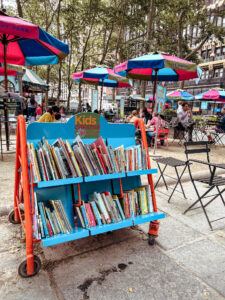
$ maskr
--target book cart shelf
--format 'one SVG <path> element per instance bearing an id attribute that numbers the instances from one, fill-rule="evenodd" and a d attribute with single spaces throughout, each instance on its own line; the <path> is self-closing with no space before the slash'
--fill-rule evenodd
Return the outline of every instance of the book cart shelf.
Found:
<path id="1" fill-rule="evenodd" d="M 44 247 L 50 246 L 106 232 L 144 223 L 150 222 L 149 231 L 149 244 L 153 245 L 155 237 L 158 235 L 159 219 L 164 218 L 165 214 L 157 211 L 157 207 L 153 182 L 152 174 L 157 173 L 157 169 L 151 169 L 150 159 L 148 154 L 147 157 L 148 169 L 128 172 L 108 174 L 95 176 L 71 178 L 37 182 L 33 182 L 32 165 L 28 162 L 27 147 L 27 142 L 34 143 L 34 148 L 43 136 L 51 145 L 56 139 L 60 137 L 64 140 L 68 140 L 71 145 L 77 134 L 87 134 L 84 138 L 84 142 L 90 144 L 100 136 L 105 140 L 106 144 L 115 148 L 122 145 L 126 148 L 135 145 L 135 126 L 140 128 L 142 137 L 143 147 L 148 151 L 147 143 L 144 125 L 143 121 L 139 119 L 134 124 L 112 124 L 107 122 L 102 116 L 91 113 L 82 113 L 74 116 L 66 123 L 39 123 L 37 122 L 30 124 L 26 131 L 25 120 L 23 116 L 18 116 L 17 129 L 17 141 L 15 171 L 14 204 L 14 208 L 9 215 L 9 221 L 14 224 L 21 223 L 25 232 L 26 240 L 26 259 L 19 265 L 19 274 L 23 277 L 29 277 L 37 274 L 41 266 L 41 261 L 33 252 L 33 243 L 42 241 Z M 123 198 L 123 191 L 141 187 L 141 175 L 147 175 L 150 188 L 154 212 L 129 218 L 116 223 L 98 225 L 87 229 L 75 226 L 74 215 L 74 206 L 81 206 L 81 200 L 87 201 L 89 193 L 109 191 L 112 195 L 116 194 Z M 59 234 L 39 240 L 33 238 L 33 225 L 32 223 L 34 211 L 34 192 L 36 193 L 38 201 L 44 202 L 50 200 L 61 200 L 63 206 L 73 230 L 71 234 Z M 98 126 L 87 126 L 94 117 L 97 121 Z M 77 126 L 77 124 L 87 124 L 82 126 Z M 23 210 L 19 205 L 23 203 Z"/>

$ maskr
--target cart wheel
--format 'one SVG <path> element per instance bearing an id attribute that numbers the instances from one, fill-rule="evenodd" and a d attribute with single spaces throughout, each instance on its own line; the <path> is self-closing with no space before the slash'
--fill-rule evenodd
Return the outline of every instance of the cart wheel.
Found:
<path id="1" fill-rule="evenodd" d="M 150 246 L 153 246 L 155 244 L 155 240 L 156 236 L 152 235 L 149 235 L 149 239 L 148 242 Z"/>
<path id="2" fill-rule="evenodd" d="M 13 224 L 20 224 L 20 219 L 19 221 L 15 221 L 14 214 L 14 209 L 12 209 L 9 214 L 8 217 L 9 222 Z M 24 210 L 22 209 L 20 209 L 21 214 L 23 215 L 24 214 Z"/>
<path id="3" fill-rule="evenodd" d="M 38 273 L 41 267 L 41 261 L 39 257 L 35 255 L 34 256 L 34 273 L 31 275 L 27 275 L 27 260 L 24 260 L 20 265 L 18 269 L 18 272 L 21 277 L 26 278 L 34 276 Z"/>

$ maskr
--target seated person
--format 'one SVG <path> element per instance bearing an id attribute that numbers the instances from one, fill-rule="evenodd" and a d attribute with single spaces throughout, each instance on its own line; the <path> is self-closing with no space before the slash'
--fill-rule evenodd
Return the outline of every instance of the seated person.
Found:
<path id="1" fill-rule="evenodd" d="M 49 107 L 47 110 L 47 112 L 42 115 L 38 121 L 39 122 L 43 123 L 54 122 L 55 120 L 55 115 L 59 113 L 59 108 L 56 106 L 51 106 L 53 107 Z"/>
<path id="2" fill-rule="evenodd" d="M 150 119 L 151 121 L 152 117 L 152 116 L 148 111 L 146 107 L 144 107 L 140 109 L 139 117 L 143 119 L 145 125 L 146 124 L 147 124 Z"/>
<path id="3" fill-rule="evenodd" d="M 145 125 L 147 125 L 148 121 L 152 119 L 152 116 L 148 111 L 146 107 L 142 107 L 144 108 L 141 108 L 139 114 L 139 118 L 143 119 Z M 137 130 L 135 134 L 135 135 L 140 142 L 141 139 L 141 131 L 139 130 Z"/>
<path id="4" fill-rule="evenodd" d="M 146 134 L 147 140 L 149 145 L 151 145 L 152 136 L 153 137 L 155 137 L 157 128 L 158 119 L 158 115 L 157 113 L 153 113 L 153 117 L 152 119 L 148 121 L 147 125 L 145 126 L 146 128 Z M 164 120 L 160 118 L 159 120 L 158 129 L 161 129 L 165 127 L 165 122 Z M 164 145 L 164 140 L 161 140 L 161 145 Z"/>
<path id="5" fill-rule="evenodd" d="M 215 142 L 214 139 L 213 139 L 211 134 L 216 133 L 214 132 L 219 133 L 225 133 L 225 107 L 223 107 L 221 111 L 222 117 L 220 123 L 219 123 L 215 126 L 212 127 L 207 130 L 206 131 L 209 143 L 211 143 L 211 144 Z"/>
<path id="6" fill-rule="evenodd" d="M 53 122 L 57 123 L 61 123 L 62 121 L 61 114 L 59 113 L 58 112 L 55 116 L 55 121 Z"/>
<path id="7" fill-rule="evenodd" d="M 182 106 L 183 102 L 182 101 L 178 101 L 177 116 L 181 110 L 182 112 Z"/>
<path id="8" fill-rule="evenodd" d="M 192 113 L 187 103 L 183 103 L 182 105 L 182 109 L 180 110 L 178 114 L 178 119 L 179 121 L 178 128 L 179 126 L 181 130 L 186 130 L 188 133 L 188 141 L 192 141 L 192 135 L 193 127 L 193 123 L 188 122 L 192 119 Z"/>
<path id="9" fill-rule="evenodd" d="M 137 118 L 138 120 L 138 111 L 137 110 L 133 110 L 131 114 L 126 118 L 126 122 L 130 123 L 134 123 Z"/>

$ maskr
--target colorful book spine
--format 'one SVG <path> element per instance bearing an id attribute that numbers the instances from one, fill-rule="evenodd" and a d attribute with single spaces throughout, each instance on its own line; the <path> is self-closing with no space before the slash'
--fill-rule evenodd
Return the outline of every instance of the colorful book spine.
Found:
<path id="1" fill-rule="evenodd" d="M 42 203 L 40 201 L 38 204 L 39 210 L 41 217 L 44 230 L 45 235 L 48 239 L 49 235 L 48 229 L 47 225 L 43 209 Z"/>
<path id="2" fill-rule="evenodd" d="M 39 216 L 39 220 L 41 235 L 41 237 L 44 238 L 45 236 L 43 225 L 42 219 L 40 214 Z"/>
<path id="3" fill-rule="evenodd" d="M 125 218 L 124 212 L 119 201 L 118 197 L 117 196 L 113 196 L 113 198 L 115 201 L 120 213 L 121 218 L 124 220 Z"/>
<path id="4" fill-rule="evenodd" d="M 61 228 L 62 233 L 65 233 L 63 234 L 67 233 L 65 229 L 64 225 L 59 212 L 56 204 L 54 200 L 49 200 L 49 201 L 54 209 L 56 214 L 57 220 L 60 225 L 60 230 Z"/>
<path id="5" fill-rule="evenodd" d="M 67 227 L 70 232 L 72 231 L 72 228 L 68 219 L 67 215 L 63 206 L 61 200 L 57 200 L 58 203 L 61 209 L 63 217 L 66 223 Z"/>
<path id="6" fill-rule="evenodd" d="M 90 227 L 86 213 L 85 206 L 83 205 L 80 206 L 82 212 L 83 220 L 84 218 L 85 228 L 89 228 Z"/>
<path id="7" fill-rule="evenodd" d="M 52 229 L 51 225 L 49 221 L 47 221 L 47 226 L 49 233 L 50 237 L 54 235 L 54 233 Z"/>
<path id="8" fill-rule="evenodd" d="M 54 234 L 56 234 L 56 230 L 54 225 L 50 214 L 50 210 L 46 207 L 45 208 L 46 214 L 51 225 L 51 227 L 53 231 Z"/>
<path id="9" fill-rule="evenodd" d="M 111 223 L 111 221 L 109 215 L 105 206 L 102 199 L 100 194 L 95 192 L 94 194 L 95 196 L 95 200 L 98 205 L 99 209 L 104 216 L 105 219 L 107 223 Z"/>
<path id="10" fill-rule="evenodd" d="M 90 202 L 94 215 L 95 215 L 95 218 L 98 225 L 102 225 L 101 218 L 97 207 L 95 202 L 93 201 Z"/>
<path id="11" fill-rule="evenodd" d="M 53 213 L 56 221 L 59 228 L 59 233 L 64 233 L 63 229 L 61 225 L 61 223 L 58 218 L 57 214 L 55 210 L 53 210 Z"/>
<path id="12" fill-rule="evenodd" d="M 95 221 L 94 216 L 91 209 L 90 203 L 85 203 L 85 207 L 89 222 L 90 222 L 90 226 L 92 227 L 96 226 L 96 225 Z"/>
<path id="13" fill-rule="evenodd" d="M 78 226 L 79 225 L 84 228 L 85 228 L 85 223 L 82 215 L 80 209 L 80 207 L 75 207 L 76 213 L 78 220 L 78 224 L 79 222 Z"/>

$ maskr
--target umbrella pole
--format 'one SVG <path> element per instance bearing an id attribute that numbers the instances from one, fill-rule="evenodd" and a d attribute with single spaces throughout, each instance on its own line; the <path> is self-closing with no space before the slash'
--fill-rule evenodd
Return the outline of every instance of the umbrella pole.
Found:
<path id="1" fill-rule="evenodd" d="M 5 34 L 3 34 L 2 42 L 3 46 L 4 54 L 4 74 L 5 90 L 6 94 L 8 91 L 8 86 L 7 69 L 7 46 L 8 42 Z M 6 97 L 5 104 L 5 127 L 6 141 L 7 151 L 9 151 L 9 132 L 8 115 L 8 110 L 7 103 L 8 101 Z"/>
<path id="2" fill-rule="evenodd" d="M 158 69 L 156 69 L 155 72 L 155 79 L 153 89 L 153 95 L 152 108 L 152 112 L 154 111 L 155 101 L 157 99 L 155 99 L 157 84 L 157 77 Z M 157 140 L 159 125 L 160 117 L 158 113 L 157 124 L 156 131 L 154 141 L 154 149 L 153 154 L 155 155 L 156 150 Z"/>
<path id="3" fill-rule="evenodd" d="M 155 97 L 157 85 L 158 69 L 156 69 L 155 72 L 155 79 L 153 87 L 153 93 L 152 108 L 152 113 L 154 111 L 155 101 L 156 100 Z"/>
<path id="4" fill-rule="evenodd" d="M 102 80 L 101 92 L 100 101 L 100 114 L 102 111 L 102 102 L 103 94 L 103 90 L 104 80 Z"/>

